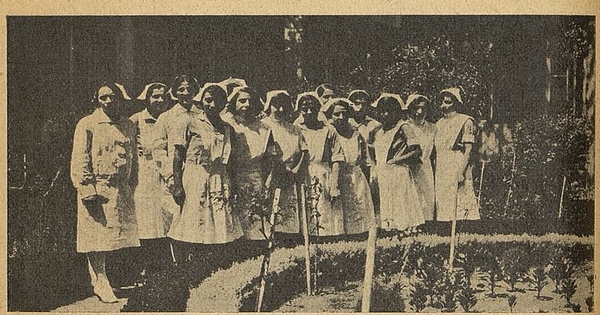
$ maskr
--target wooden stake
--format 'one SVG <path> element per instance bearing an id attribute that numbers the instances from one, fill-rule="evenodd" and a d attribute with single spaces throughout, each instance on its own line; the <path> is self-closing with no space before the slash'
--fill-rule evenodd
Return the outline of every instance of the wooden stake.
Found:
<path id="1" fill-rule="evenodd" d="M 454 272 L 453 271 L 453 264 L 455 252 L 455 246 L 456 230 L 457 220 L 456 215 L 457 217 L 456 210 L 455 209 L 455 214 L 452 222 L 451 231 L 450 247 L 449 260 L 449 264 L 448 268 L 450 273 Z"/>
<path id="2" fill-rule="evenodd" d="M 377 224 L 373 221 L 369 227 L 366 254 L 365 272 L 363 284 L 362 301 L 361 308 L 361 312 L 366 313 L 370 312 L 370 305 L 371 295 L 373 283 L 373 279 L 375 260 L 375 255 L 377 236 Z"/>
<path id="3" fill-rule="evenodd" d="M 308 227 L 306 208 L 306 197 L 305 184 L 301 182 L 300 187 L 300 199 L 301 209 L 300 213 L 304 240 L 305 252 L 304 250 L 305 258 L 305 269 L 306 275 L 307 295 L 312 295 L 313 294 L 311 282 L 310 253 L 309 244 L 310 246 Z"/>
<path id="4" fill-rule="evenodd" d="M 482 161 L 481 171 L 480 178 L 478 196 L 478 205 L 481 205 L 481 199 L 483 182 L 485 166 L 486 165 L 486 161 Z"/>
<path id="5" fill-rule="evenodd" d="M 314 276 L 314 280 L 313 284 L 314 292 L 316 293 L 318 289 L 318 278 L 319 270 L 318 266 L 319 260 L 319 248 L 318 246 L 320 234 L 320 217 L 317 206 L 319 202 L 319 200 L 322 196 L 322 187 L 317 180 L 315 186 L 311 185 L 311 201 L 313 206 L 312 209 L 314 215 L 315 225 L 316 226 L 315 233 L 316 238 L 315 247 L 315 256 L 313 272 Z M 314 193 L 316 199 L 312 199 Z M 321 191 L 318 189 L 321 188 Z"/>
<path id="6" fill-rule="evenodd" d="M 453 217 L 451 225 L 451 231 L 450 248 L 448 265 L 448 269 L 451 274 L 453 271 L 453 264 L 455 253 L 455 246 L 456 230 L 458 211 L 458 195 L 457 195 L 454 200 L 454 210 Z M 458 189 L 460 189 L 460 182 L 459 185 Z"/>
<path id="7" fill-rule="evenodd" d="M 514 177 L 516 170 L 516 149 L 513 145 L 513 156 L 511 174 L 511 178 L 509 184 L 509 190 L 507 196 L 507 198 L 505 203 L 504 216 L 505 214 L 506 216 L 510 198 L 512 195 L 512 189 L 513 185 Z"/>
<path id="8" fill-rule="evenodd" d="M 172 261 L 174 264 L 175 265 L 177 265 L 177 262 L 172 242 L 169 242 L 170 251 L 171 255 Z"/>
<path id="9" fill-rule="evenodd" d="M 558 218 L 561 218 L 562 216 L 563 203 L 564 199 L 564 194 L 566 186 L 566 175 L 564 175 L 563 178 L 562 186 L 561 191 L 559 207 Z"/>
<path id="10" fill-rule="evenodd" d="M 268 271 L 270 261 L 270 257 L 273 249 L 273 237 L 275 229 L 277 215 L 279 211 L 279 201 L 281 192 L 281 188 L 275 188 L 272 209 L 270 220 L 271 224 L 269 228 L 269 233 L 265 235 L 267 235 L 268 239 L 268 246 L 262 262 L 260 274 L 260 284 L 258 300 L 257 305 L 257 312 L 261 312 L 266 286 L 266 275 Z"/>

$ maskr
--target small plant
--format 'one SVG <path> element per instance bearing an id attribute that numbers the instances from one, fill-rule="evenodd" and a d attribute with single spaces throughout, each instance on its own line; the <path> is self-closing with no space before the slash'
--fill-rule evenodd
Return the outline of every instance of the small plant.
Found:
<path id="1" fill-rule="evenodd" d="M 444 308 L 445 300 L 444 294 L 445 295 L 449 280 L 448 270 L 444 266 L 444 260 L 438 252 L 430 251 L 425 251 L 420 259 L 417 260 L 417 265 L 415 269 L 415 274 L 422 284 L 426 294 L 430 297 L 428 305 L 440 309 Z"/>
<path id="2" fill-rule="evenodd" d="M 589 274 L 585 276 L 589 284 L 590 288 L 590 294 L 594 295 L 593 294 L 594 278 L 594 274 Z"/>
<path id="3" fill-rule="evenodd" d="M 560 252 L 555 256 L 553 258 L 549 266 L 548 275 L 555 285 L 555 293 L 561 294 L 561 285 L 567 280 L 573 278 L 575 271 L 575 267 L 574 263 L 571 259 L 563 257 Z"/>
<path id="4" fill-rule="evenodd" d="M 443 287 L 439 288 L 441 292 L 438 293 L 440 298 L 439 301 L 439 307 L 441 312 L 454 312 L 457 307 L 457 299 L 458 291 L 453 276 L 449 276 L 445 279 Z"/>
<path id="5" fill-rule="evenodd" d="M 517 299 L 516 295 L 509 295 L 508 297 L 507 295 L 507 300 L 509 308 L 510 308 L 510 312 L 512 313 L 514 308 L 515 307 L 517 303 Z"/>
<path id="6" fill-rule="evenodd" d="M 524 262 L 524 258 L 526 254 L 523 248 L 519 246 L 510 249 L 506 251 L 501 265 L 504 280 L 510 287 L 510 292 L 516 292 L 516 287 L 515 289 L 516 284 L 522 280 L 526 272 L 526 267 Z"/>
<path id="7" fill-rule="evenodd" d="M 462 270 L 464 274 L 464 278 L 469 286 L 471 283 L 471 278 L 475 271 L 477 266 L 476 265 L 475 261 L 471 255 L 465 252 L 466 253 L 458 253 L 456 257 L 457 266 L 462 269 Z"/>
<path id="8" fill-rule="evenodd" d="M 594 297 L 592 296 L 588 296 L 585 301 L 588 308 L 588 312 L 590 312 L 590 314 L 593 310 L 594 301 Z"/>
<path id="9" fill-rule="evenodd" d="M 572 304 L 571 306 L 572 310 L 576 313 L 580 313 L 582 312 L 582 308 L 580 304 L 576 303 L 578 304 Z"/>
<path id="10" fill-rule="evenodd" d="M 484 272 L 481 279 L 486 282 L 490 290 L 490 297 L 496 298 L 495 288 L 497 287 L 499 281 L 501 281 L 503 277 L 501 267 L 497 257 L 488 250 L 484 250 L 483 252 L 485 255 L 485 265 L 481 267 Z"/>
<path id="11" fill-rule="evenodd" d="M 567 306 L 572 307 L 572 305 L 571 300 L 576 291 L 577 286 L 576 284 L 576 280 L 574 279 L 566 279 L 561 283 L 560 287 L 560 291 L 561 297 L 565 298 L 566 302 L 567 302 Z"/>
<path id="12" fill-rule="evenodd" d="M 541 298 L 541 292 L 543 289 L 548 283 L 546 279 L 546 273 L 543 267 L 535 267 L 531 272 L 528 278 L 528 279 L 534 286 L 537 292 L 537 294 L 536 298 L 539 299 Z"/>
<path id="13" fill-rule="evenodd" d="M 422 311 L 426 307 L 427 303 L 427 297 L 429 293 L 429 289 L 425 288 L 423 284 L 418 281 L 411 290 L 409 302 L 413 311 L 418 313 Z"/>
<path id="14" fill-rule="evenodd" d="M 466 313 L 470 313 L 472 308 L 477 302 L 477 298 L 473 289 L 470 284 L 466 275 L 462 274 L 462 276 L 459 281 L 459 289 L 457 297 L 458 302 Z"/>
<path id="15" fill-rule="evenodd" d="M 404 286 L 401 282 L 392 282 L 381 279 L 377 279 L 374 283 L 370 308 L 370 311 L 375 312 L 394 312 L 396 313 L 405 311 L 404 301 L 401 295 L 401 292 Z"/>

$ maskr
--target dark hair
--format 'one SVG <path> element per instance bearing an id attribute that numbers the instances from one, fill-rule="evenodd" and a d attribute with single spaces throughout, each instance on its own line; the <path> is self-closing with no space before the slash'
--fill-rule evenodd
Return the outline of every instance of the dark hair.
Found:
<path id="1" fill-rule="evenodd" d="M 269 106 L 265 111 L 265 113 L 269 115 L 271 112 L 271 107 L 275 104 L 280 104 L 284 102 L 288 103 L 290 105 L 292 112 L 294 107 L 292 98 L 290 96 L 283 93 L 280 93 L 271 98 L 269 102 Z"/>
<path id="2" fill-rule="evenodd" d="M 352 108 L 348 102 L 342 99 L 341 99 L 334 101 L 327 109 L 324 114 L 329 120 L 332 116 L 332 114 L 335 107 L 336 106 L 340 105 L 344 107 L 348 112 L 350 117 L 352 117 L 354 112 L 353 108 Z"/>
<path id="3" fill-rule="evenodd" d="M 397 115 L 397 118 L 401 119 L 406 118 L 406 113 L 402 109 L 402 105 L 396 98 L 392 97 L 383 97 L 378 100 L 376 106 L 377 116 L 381 118 L 381 113 L 384 113 L 384 109 L 388 111 Z"/>
<path id="4" fill-rule="evenodd" d="M 426 102 L 429 106 L 429 101 L 426 97 L 421 95 L 416 98 L 409 104 L 407 109 L 410 110 L 416 106 L 421 102 L 421 100 Z"/>
<path id="5" fill-rule="evenodd" d="M 231 95 L 231 99 L 229 101 L 227 105 L 230 112 L 235 114 L 236 110 L 235 105 L 238 99 L 240 92 L 247 92 L 250 96 L 250 109 L 252 114 L 256 116 L 262 111 L 263 107 L 257 92 L 250 87 L 245 86 L 238 89 L 235 93 Z"/>
<path id="6" fill-rule="evenodd" d="M 202 102 L 202 100 L 207 92 L 209 92 L 214 99 L 218 99 L 221 100 L 225 105 L 227 102 L 227 94 L 225 90 L 220 86 L 216 84 L 212 84 L 214 85 L 210 85 L 203 90 L 201 95 L 200 96 L 200 102 Z"/>
<path id="7" fill-rule="evenodd" d="M 439 94 L 441 99 L 442 98 L 445 96 L 448 96 L 452 98 L 453 101 L 457 107 L 461 105 L 462 104 L 454 94 L 447 91 L 444 91 Z"/>
<path id="8" fill-rule="evenodd" d="M 315 103 L 319 108 L 321 107 L 321 103 L 320 102 L 314 95 L 309 94 L 299 97 L 301 98 L 297 100 L 298 106 L 297 110 L 300 111 L 305 103 L 309 102 L 310 101 Z"/>
<path id="9" fill-rule="evenodd" d="M 326 89 L 334 91 L 335 94 L 335 89 L 333 85 L 329 84 L 322 84 L 316 88 L 316 92 L 319 97 L 322 97 Z"/>
<path id="10" fill-rule="evenodd" d="M 198 93 L 200 88 L 198 82 L 194 77 L 186 75 L 180 75 L 176 77 L 175 78 L 171 86 L 172 92 L 173 95 L 176 96 L 176 92 L 183 82 L 186 81 L 191 84 L 190 85 L 191 90 L 190 93 L 193 97 L 194 96 Z"/>
<path id="11" fill-rule="evenodd" d="M 225 85 L 225 90 L 228 96 L 229 96 L 236 87 L 242 87 L 243 85 L 241 83 L 233 81 L 229 82 Z"/>
<path id="12" fill-rule="evenodd" d="M 98 99 L 99 95 L 99 90 L 103 87 L 109 87 L 122 102 L 125 101 L 123 93 L 121 89 L 117 86 L 115 82 L 109 81 L 105 81 L 97 87 L 93 95 L 92 104 L 94 104 L 97 108 L 99 105 Z"/>
<path id="13" fill-rule="evenodd" d="M 439 93 L 439 101 L 443 100 L 443 97 L 446 96 L 450 97 L 453 101 L 455 110 L 460 113 L 464 113 L 463 114 L 468 112 L 468 110 L 464 103 L 460 102 L 456 96 L 454 94 L 447 91 L 446 91 Z M 438 105 L 437 107 L 436 105 L 436 109 L 439 109 Z"/>

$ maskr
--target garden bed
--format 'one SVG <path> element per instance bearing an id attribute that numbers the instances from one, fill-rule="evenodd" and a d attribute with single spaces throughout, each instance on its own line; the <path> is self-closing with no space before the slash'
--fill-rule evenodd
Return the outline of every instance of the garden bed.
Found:
<path id="1" fill-rule="evenodd" d="M 451 277 L 446 275 L 444 265 L 449 249 L 449 238 L 432 235 L 425 235 L 399 240 L 395 238 L 379 239 L 376 257 L 375 283 L 371 311 L 463 311 L 462 303 L 473 304 L 468 311 L 503 312 L 509 311 L 507 297 L 515 294 L 517 302 L 513 310 L 522 311 L 521 306 L 527 306 L 529 311 L 564 311 L 579 306 L 583 312 L 589 310 L 585 300 L 591 295 L 587 276 L 593 274 L 593 237 L 584 238 L 552 234 L 544 236 L 461 235 L 457 252 L 456 275 L 468 275 Z M 201 283 L 199 287 L 191 290 L 186 310 L 192 312 L 228 312 L 251 311 L 255 309 L 259 281 L 260 257 L 243 262 L 233 264 L 230 269 L 218 271 Z M 319 245 L 318 261 L 319 271 L 317 286 L 323 293 L 333 295 L 334 300 L 342 301 L 349 296 L 348 290 L 356 290 L 364 274 L 364 242 L 340 242 Z M 264 311 L 292 311 L 283 307 L 294 305 L 295 297 L 301 299 L 305 289 L 302 247 L 278 249 L 272 254 L 271 267 L 267 277 Z M 544 286 L 538 301 L 536 291 L 528 291 L 535 285 L 525 279 L 532 277 L 534 268 L 542 268 Z M 561 283 L 563 294 L 554 293 L 556 282 Z M 508 283 L 514 284 L 515 291 L 507 292 Z M 570 306 L 563 308 L 558 307 L 567 304 L 566 297 L 570 298 Z M 575 287 L 574 292 L 568 292 L 573 283 Z M 304 305 L 305 312 L 314 311 Z M 491 283 L 494 283 L 494 294 L 491 293 Z M 468 286 L 464 283 L 466 278 L 470 279 Z M 312 297 L 305 297 L 309 302 Z"/>
<path id="2" fill-rule="evenodd" d="M 553 292 L 555 288 L 551 283 L 542 291 L 541 299 L 536 299 L 536 291 L 533 285 L 526 283 L 519 284 L 516 291 L 512 291 L 506 283 L 500 283 L 496 289 L 496 297 L 491 297 L 486 287 L 486 282 L 482 278 L 485 273 L 476 273 L 473 279 L 474 291 L 477 302 L 470 311 L 477 313 L 483 312 L 488 313 L 507 313 L 511 311 L 508 302 L 508 296 L 512 295 L 516 296 L 516 304 L 512 311 L 518 313 L 562 313 L 573 312 L 572 307 L 567 307 L 564 300 L 559 293 Z M 303 293 L 284 304 L 273 312 L 294 313 L 349 312 L 359 311 L 358 307 L 362 291 L 362 281 L 351 282 L 345 289 L 337 290 L 332 287 L 323 288 L 319 294 L 309 296 Z M 584 274 L 579 274 L 576 281 L 577 291 L 572 299 L 573 304 L 581 305 L 583 313 L 588 311 L 585 299 L 589 296 L 590 286 Z M 402 290 L 401 295 L 402 301 L 409 301 L 411 292 L 407 287 Z M 439 313 L 439 309 L 429 306 L 420 311 Z M 407 312 L 414 312 L 410 304 L 405 306 L 403 310 Z M 404 276 L 401 282 L 410 284 L 410 280 Z M 465 312 L 459 305 L 455 311 L 459 312 Z"/>

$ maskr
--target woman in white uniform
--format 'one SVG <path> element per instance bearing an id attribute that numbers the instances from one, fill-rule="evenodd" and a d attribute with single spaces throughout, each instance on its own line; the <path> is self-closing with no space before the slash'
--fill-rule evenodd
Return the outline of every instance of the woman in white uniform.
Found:
<path id="1" fill-rule="evenodd" d="M 318 217 L 313 215 L 309 228 L 310 234 L 321 236 L 335 236 L 344 234 L 344 226 L 343 211 L 339 202 L 333 204 L 331 194 L 332 184 L 332 168 L 334 161 L 340 161 L 344 159 L 342 150 L 337 138 L 337 133 L 333 127 L 320 120 L 318 116 L 321 106 L 320 102 L 314 92 L 306 92 L 297 96 L 296 106 L 302 118 L 295 123 L 300 127 L 306 141 L 308 150 L 308 183 L 310 188 L 310 205 L 313 211 L 318 211 Z"/>
<path id="2" fill-rule="evenodd" d="M 434 218 L 434 202 L 435 198 L 433 169 L 431 161 L 435 131 L 435 125 L 425 120 L 428 114 L 429 100 L 427 97 L 417 94 L 412 94 L 407 97 L 408 118 L 407 123 L 411 128 L 415 135 L 421 150 L 421 163 L 411 165 L 411 173 L 415 182 L 425 221 L 432 221 Z"/>
<path id="3" fill-rule="evenodd" d="M 111 303 L 117 301 L 106 274 L 106 253 L 123 248 L 139 246 L 136 217 L 134 205 L 133 193 L 137 177 L 134 170 L 137 165 L 136 130 L 135 125 L 121 114 L 124 104 L 123 91 L 114 83 L 104 83 L 96 90 L 94 101 L 98 108 L 91 114 L 81 119 L 75 128 L 71 165 L 71 179 L 78 193 L 77 236 L 77 251 L 87 254 L 92 285 L 95 293 L 103 302 Z"/>
<path id="4" fill-rule="evenodd" d="M 424 223 L 423 213 L 421 208 L 413 175 L 411 171 L 411 165 L 420 163 L 421 149 L 417 138 L 412 128 L 405 120 L 400 120 L 404 103 L 398 94 L 383 93 L 375 103 L 383 127 L 375 135 L 374 143 L 375 159 L 376 163 L 373 169 L 373 176 L 377 178 L 380 203 L 380 211 L 379 215 L 380 227 L 385 230 L 410 231 Z"/>
<path id="5" fill-rule="evenodd" d="M 152 155 L 153 145 L 156 135 L 155 124 L 160 115 L 168 109 L 167 94 L 168 88 L 164 83 L 155 82 L 147 85 L 137 99 L 145 102 L 146 108 L 130 117 L 131 121 L 135 124 L 138 132 L 137 138 L 138 158 L 138 183 L 134 195 L 138 227 L 138 234 L 142 247 L 140 252 L 142 257 L 144 269 L 143 274 L 155 272 L 167 265 L 171 257 L 169 244 L 166 238 L 174 215 L 179 215 L 179 207 L 174 201 L 164 183 Z"/>
<path id="6" fill-rule="evenodd" d="M 371 161 L 369 155 L 366 141 L 354 127 L 349 122 L 353 111 L 349 100 L 341 98 L 332 98 L 325 105 L 325 114 L 336 131 L 338 141 L 343 153 L 332 160 L 333 164 L 330 196 L 334 199 L 333 203 L 340 202 L 343 210 L 344 230 L 347 235 L 366 233 L 375 220 L 374 207 L 366 174 Z"/>
<path id="7" fill-rule="evenodd" d="M 476 220 L 480 218 L 479 207 L 473 190 L 472 167 L 469 162 L 474 140 L 474 121 L 472 117 L 457 112 L 458 108 L 463 105 L 460 88 L 451 88 L 444 90 L 440 93 L 441 101 L 440 108 L 443 116 L 436 124 L 436 131 L 434 142 L 436 152 L 435 181 L 436 220 L 440 221 L 467 220 Z"/>
<path id="8" fill-rule="evenodd" d="M 287 92 L 283 90 L 275 90 L 267 93 L 265 108 L 269 116 L 262 120 L 271 130 L 277 154 L 275 166 L 273 172 L 271 189 L 280 188 L 281 192 L 279 203 L 281 221 L 275 227 L 275 231 L 284 233 L 293 234 L 300 233 L 301 219 L 300 215 L 306 215 L 306 213 L 300 213 L 300 175 L 306 174 L 307 146 L 302 131 L 298 126 L 289 122 L 294 107 L 291 98 Z"/>

